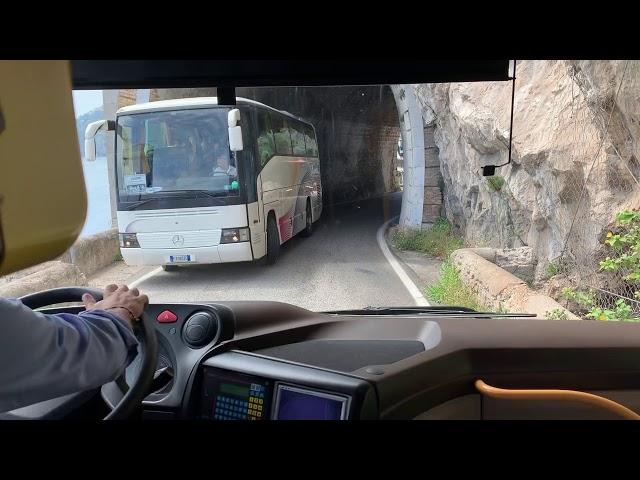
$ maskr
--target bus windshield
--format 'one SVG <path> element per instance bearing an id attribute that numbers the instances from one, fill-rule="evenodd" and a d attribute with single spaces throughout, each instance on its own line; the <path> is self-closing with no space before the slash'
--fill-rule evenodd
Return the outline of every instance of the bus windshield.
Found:
<path id="1" fill-rule="evenodd" d="M 168 194 L 172 196 L 197 192 L 204 192 L 211 196 L 222 197 L 239 196 L 239 181 L 235 154 L 229 150 L 228 134 L 226 127 L 228 108 L 209 108 L 154 112 L 119 116 L 117 121 L 116 162 L 119 202 L 132 202 Z"/>

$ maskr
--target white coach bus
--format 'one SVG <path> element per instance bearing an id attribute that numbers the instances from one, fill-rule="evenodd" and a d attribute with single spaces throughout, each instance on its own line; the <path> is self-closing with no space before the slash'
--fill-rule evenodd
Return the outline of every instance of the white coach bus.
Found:
<path id="1" fill-rule="evenodd" d="M 218 105 L 215 97 L 158 101 L 118 109 L 115 122 L 106 120 L 90 124 L 85 131 L 85 148 L 88 161 L 95 158 L 95 136 L 99 131 L 115 129 L 117 212 L 121 253 L 128 265 L 161 265 L 167 270 L 178 265 L 249 261 L 264 258 L 269 265 L 275 262 L 282 244 L 297 234 L 310 235 L 322 211 L 322 193 L 318 149 L 315 132 L 311 124 L 290 114 L 247 99 L 237 98 L 237 106 Z"/>

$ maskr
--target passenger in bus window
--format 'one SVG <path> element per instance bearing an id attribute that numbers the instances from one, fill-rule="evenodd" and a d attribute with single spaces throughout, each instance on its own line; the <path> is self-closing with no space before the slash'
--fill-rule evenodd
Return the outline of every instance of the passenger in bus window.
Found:
<path id="1" fill-rule="evenodd" d="M 206 146 L 203 150 L 205 159 L 210 168 L 209 168 L 208 172 L 211 173 L 216 168 L 217 164 L 217 158 L 223 150 L 222 146 L 219 141 L 211 137 L 208 142 Z"/>

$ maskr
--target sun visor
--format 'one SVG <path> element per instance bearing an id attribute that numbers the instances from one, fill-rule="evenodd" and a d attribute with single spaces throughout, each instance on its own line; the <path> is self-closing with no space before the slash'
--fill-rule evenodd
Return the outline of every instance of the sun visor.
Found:
<path id="1" fill-rule="evenodd" d="M 408 60 L 404 59 L 382 60 L 352 59 L 324 60 L 229 59 L 195 60 L 142 60 L 73 60 L 72 64 L 74 89 L 105 89 L 188 88 L 290 86 L 334 86 L 496 81 L 508 81 L 509 60 Z"/>
<path id="2" fill-rule="evenodd" d="M 0 61 L 0 276 L 58 257 L 72 245 L 82 230 L 87 210 L 87 201 L 73 107 L 70 65 L 68 61 Z"/>

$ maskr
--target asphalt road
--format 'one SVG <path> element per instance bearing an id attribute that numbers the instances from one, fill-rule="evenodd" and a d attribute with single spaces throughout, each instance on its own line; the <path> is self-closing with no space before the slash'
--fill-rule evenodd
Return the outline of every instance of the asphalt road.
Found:
<path id="1" fill-rule="evenodd" d="M 414 300 L 391 267 L 378 245 L 376 238 L 377 231 L 384 222 L 399 214 L 402 194 L 393 194 L 385 197 L 324 209 L 321 219 L 314 224 L 314 234 L 308 238 L 297 236 L 282 246 L 278 262 L 271 266 L 254 263 L 243 263 L 185 266 L 174 272 L 160 272 L 140 283 L 138 287 L 150 296 L 152 303 L 173 302 L 240 300 L 269 300 L 286 302 L 316 311 L 357 308 L 369 306 L 398 306 L 415 305 Z"/>

